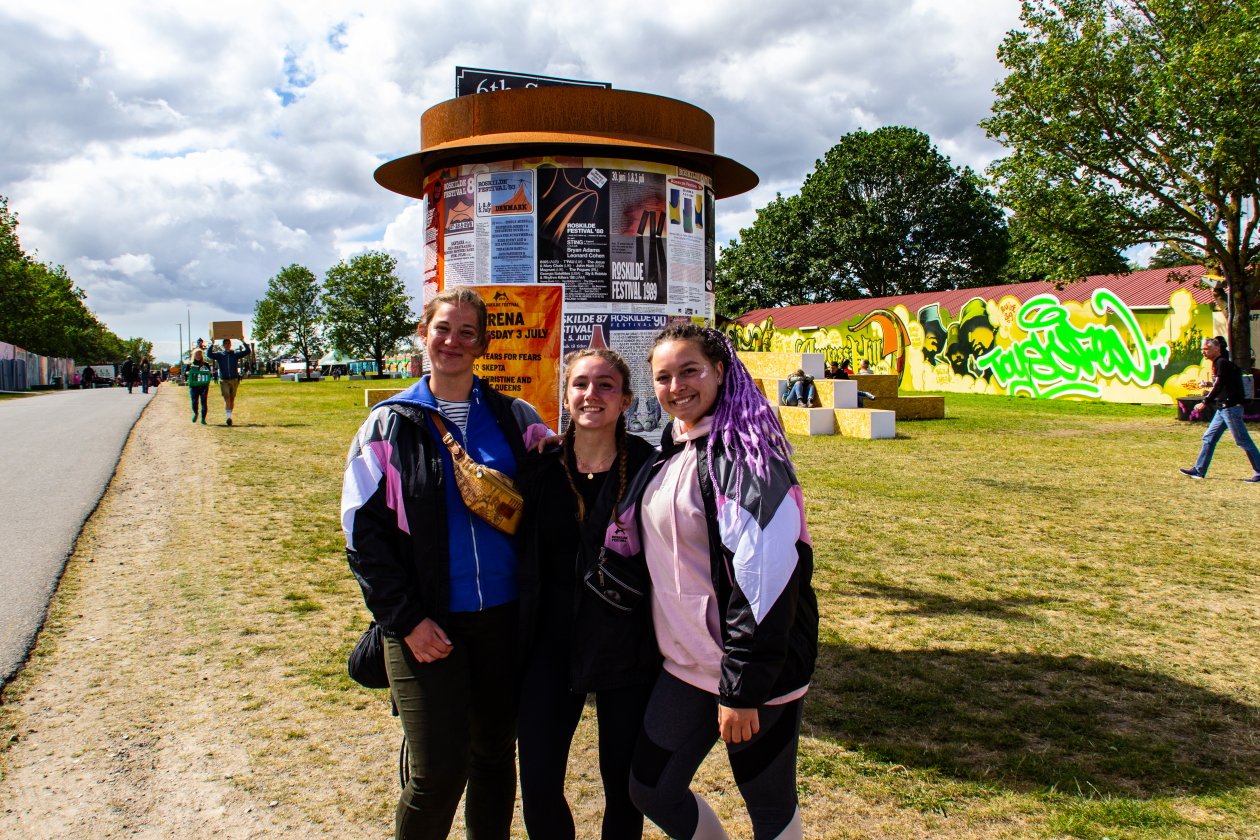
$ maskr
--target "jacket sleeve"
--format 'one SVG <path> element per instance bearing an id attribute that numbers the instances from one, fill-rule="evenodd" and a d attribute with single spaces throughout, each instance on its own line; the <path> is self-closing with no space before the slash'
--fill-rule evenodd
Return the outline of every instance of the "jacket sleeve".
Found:
<path id="1" fill-rule="evenodd" d="M 416 595 L 410 543 L 412 537 L 404 503 L 398 437 L 403 418 L 386 407 L 374 410 L 356 434 L 349 451 L 343 482 L 341 516 L 349 565 L 361 587 L 366 605 L 377 622 L 391 635 L 403 637 L 425 618 L 423 607 Z"/>
<path id="2" fill-rule="evenodd" d="M 526 450 L 533 450 L 539 441 L 554 434 L 550 428 L 546 426 L 536 408 L 528 402 L 519 398 L 513 400 L 511 407 L 512 413 L 522 434 L 523 443 Z"/>
<path id="3" fill-rule="evenodd" d="M 789 654 L 789 638 L 795 622 L 802 583 L 801 551 L 810 551 L 802 494 L 790 463 L 771 457 L 767 477 L 756 476 L 751 469 L 745 468 L 738 499 L 719 495 L 717 501 L 717 528 L 722 544 L 721 549 L 732 583 L 731 595 L 725 606 L 726 641 L 719 684 L 720 704 L 733 708 L 753 708 L 774 699 L 777 682 Z"/>

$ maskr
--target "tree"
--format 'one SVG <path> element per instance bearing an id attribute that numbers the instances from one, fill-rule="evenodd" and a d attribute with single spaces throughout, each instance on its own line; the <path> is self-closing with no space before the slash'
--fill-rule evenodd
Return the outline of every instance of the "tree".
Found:
<path id="1" fill-rule="evenodd" d="M 1008 223 L 1010 249 L 1002 280 L 1008 283 L 1047 281 L 1062 285 L 1084 276 L 1127 272 L 1131 269 L 1109 227 L 1098 223 L 1092 208 L 1078 196 L 1060 194 L 1055 202 L 1048 201 L 1011 218 Z"/>
<path id="2" fill-rule="evenodd" d="M 122 342 L 122 357 L 134 359 L 138 364 L 147 360 L 152 365 L 154 361 L 152 354 L 153 343 L 145 338 L 132 337 Z"/>
<path id="3" fill-rule="evenodd" d="M 267 369 L 288 348 L 278 334 L 278 308 L 275 301 L 269 298 L 265 298 L 256 302 L 252 322 L 252 334 L 254 341 L 254 357 Z"/>
<path id="4" fill-rule="evenodd" d="M 316 366 L 324 344 L 321 328 L 324 314 L 320 298 L 320 283 L 312 271 L 298 264 L 291 264 L 269 279 L 265 297 L 255 303 L 254 330 L 258 332 L 261 321 L 263 333 L 276 345 L 285 347 L 285 352 L 301 356 L 308 371 Z"/>
<path id="5" fill-rule="evenodd" d="M 721 256 L 717 272 L 719 301 L 762 307 L 945 290 L 999 282 L 1008 247 L 1002 211 L 971 169 L 954 167 L 932 144 L 928 136 L 912 128 L 894 126 L 847 134 L 818 162 L 796 198 L 777 197 Z M 719 310 L 724 315 L 740 314 L 731 309 Z"/>
<path id="6" fill-rule="evenodd" d="M 1206 255 L 1201 252 L 1197 252 L 1193 250 L 1177 249 L 1171 248 L 1165 245 L 1159 248 L 1153 256 L 1147 262 L 1146 269 L 1157 269 L 1176 268 L 1192 266 L 1200 266 L 1204 264 Z"/>
<path id="7" fill-rule="evenodd" d="M 87 307 L 83 290 L 78 288 L 63 267 L 44 264 L 23 250 L 17 235 L 18 220 L 4 196 L 0 196 L 0 339 L 41 355 L 74 359 L 81 364 L 95 364 L 116 361 L 123 353 L 122 343 L 118 336 L 107 329 Z"/>
<path id="8" fill-rule="evenodd" d="M 417 321 L 403 283 L 394 273 L 397 263 L 395 258 L 383 252 L 369 251 L 337 264 L 327 271 L 322 299 L 326 312 L 327 334 L 333 348 L 347 356 L 375 359 L 377 372 L 382 371 L 385 357 L 394 355 L 415 332 Z"/>
<path id="9" fill-rule="evenodd" d="M 1248 321 L 1250 304 L 1260 293 L 1260 121 L 1260 14 L 1253 0 L 1024 0 L 1020 28 L 1008 33 L 997 54 L 1010 73 L 997 86 L 993 115 L 981 125 L 1013 153 L 991 166 L 1004 202 L 1020 216 L 1035 218 L 1038 228 L 1068 239 L 1080 220 L 1059 218 L 1057 196 L 1074 195 L 1088 203 L 1088 222 L 1121 247 L 1159 243 L 1190 259 L 1200 254 L 1226 278 L 1217 300 L 1229 315 L 1233 357 L 1246 365 L 1251 355 Z"/>

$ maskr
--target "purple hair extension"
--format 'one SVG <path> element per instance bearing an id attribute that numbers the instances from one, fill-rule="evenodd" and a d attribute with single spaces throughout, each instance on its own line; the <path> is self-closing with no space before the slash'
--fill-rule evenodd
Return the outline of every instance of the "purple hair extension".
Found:
<path id="1" fill-rule="evenodd" d="M 725 371 L 714 410 L 709 447 L 716 438 L 730 456 L 735 470 L 736 498 L 741 490 L 745 462 L 760 479 L 767 477 L 770 458 L 789 461 L 792 450 L 776 411 L 756 384 L 748 370 L 739 359 L 729 339 L 720 330 L 683 323 L 669 326 L 656 337 L 652 348 L 670 340 L 691 340 L 696 342 L 710 363 L 721 363 Z M 713 470 L 713 459 L 709 458 L 708 469 L 711 481 L 717 486 Z"/>

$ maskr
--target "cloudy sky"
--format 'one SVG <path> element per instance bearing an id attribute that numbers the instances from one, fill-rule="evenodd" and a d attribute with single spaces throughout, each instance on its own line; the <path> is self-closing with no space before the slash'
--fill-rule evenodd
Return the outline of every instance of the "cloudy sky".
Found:
<path id="1" fill-rule="evenodd" d="M 27 252 L 67 268 L 95 312 L 116 334 L 155 340 L 158 358 L 175 361 L 181 324 L 190 316 L 196 335 L 212 320 L 247 319 L 271 276 L 295 261 L 322 276 L 332 264 L 367 249 L 386 249 L 400 260 L 400 274 L 419 295 L 420 203 L 383 190 L 371 178 L 379 163 L 419 150 L 420 112 L 453 96 L 457 64 L 594 80 L 692 102 L 715 116 L 718 150 L 755 170 L 762 180 L 756 191 L 717 204 L 718 242 L 731 240 L 777 192 L 794 193 L 818 159 L 848 131 L 906 124 L 924 131 L 953 162 L 981 170 L 1002 151 L 976 125 L 987 115 L 1001 67 L 993 56 L 1003 34 L 1018 24 L 1018 0 L 776 0 L 701 0 L 689 3 L 606 4 L 589 0 L 424 0 L 407 4 L 264 0 L 156 4 L 148 0 L 10 0 L 0 6 L 0 190 L 20 218 L 19 236 Z"/>

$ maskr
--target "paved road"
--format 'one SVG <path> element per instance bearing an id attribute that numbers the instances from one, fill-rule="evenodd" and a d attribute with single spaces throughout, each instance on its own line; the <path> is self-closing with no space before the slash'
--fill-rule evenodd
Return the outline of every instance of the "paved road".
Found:
<path id="1" fill-rule="evenodd" d="M 22 665 L 43 622 L 51 596 L 82 527 L 98 503 L 115 470 L 126 438 L 153 394 L 143 395 L 138 387 L 130 396 L 125 388 L 104 388 L 85 391 L 73 390 L 0 401 L 0 685 L 8 681 Z"/>

